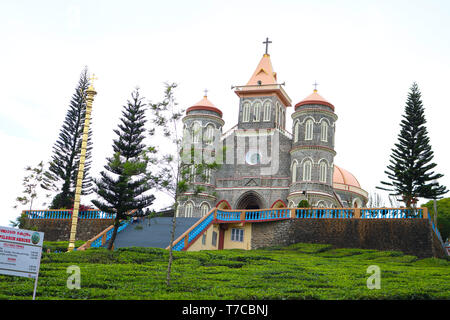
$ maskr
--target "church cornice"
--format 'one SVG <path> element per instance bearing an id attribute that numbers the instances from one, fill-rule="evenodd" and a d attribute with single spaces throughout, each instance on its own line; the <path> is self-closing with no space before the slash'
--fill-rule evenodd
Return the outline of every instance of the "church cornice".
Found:
<path id="1" fill-rule="evenodd" d="M 292 148 L 289 152 L 291 154 L 296 151 L 301 150 L 324 150 L 330 152 L 335 156 L 337 155 L 336 151 L 330 148 L 324 146 L 314 145 L 299 145 L 301 146 L 296 146 Z"/>
<path id="2" fill-rule="evenodd" d="M 334 120 L 335 121 L 337 121 L 338 117 L 335 113 L 327 110 L 321 109 L 310 108 L 306 108 L 294 112 L 291 116 L 292 119 L 296 119 L 295 118 L 304 114 L 306 114 L 310 115 L 311 113 L 324 114 L 331 116 Z"/>
<path id="3" fill-rule="evenodd" d="M 204 198 L 210 198 L 216 200 L 217 198 L 218 197 L 208 194 L 202 193 L 186 192 L 181 195 L 182 196 L 196 196 Z"/>
<path id="4" fill-rule="evenodd" d="M 222 118 L 208 114 L 204 114 L 198 113 L 200 114 L 193 114 L 184 116 L 182 120 L 183 124 L 184 124 L 186 120 L 194 119 L 198 119 L 199 117 L 204 118 L 206 118 L 214 120 L 220 123 L 222 127 L 225 123 L 225 122 Z"/>

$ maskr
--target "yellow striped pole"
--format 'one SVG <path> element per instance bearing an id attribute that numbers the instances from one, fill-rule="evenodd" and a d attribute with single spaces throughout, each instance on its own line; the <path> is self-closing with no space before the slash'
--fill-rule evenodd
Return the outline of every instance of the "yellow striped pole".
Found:
<path id="1" fill-rule="evenodd" d="M 88 135 L 91 117 L 92 105 L 94 97 L 97 93 L 93 87 L 93 81 L 96 79 L 94 74 L 91 79 L 91 84 L 86 92 L 86 112 L 82 140 L 80 159 L 77 180 L 76 184 L 74 204 L 72 216 L 72 220 L 68 251 L 73 251 L 75 247 L 75 243 L 77 226 L 79 209 L 83 178 L 87 146 Z"/>

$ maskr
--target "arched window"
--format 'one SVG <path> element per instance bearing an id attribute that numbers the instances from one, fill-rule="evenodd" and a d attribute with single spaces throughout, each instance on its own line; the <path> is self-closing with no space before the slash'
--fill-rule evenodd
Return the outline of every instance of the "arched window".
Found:
<path id="1" fill-rule="evenodd" d="M 306 181 L 311 181 L 311 178 L 312 164 L 310 160 L 305 160 L 303 164 L 303 180 Z"/>
<path id="2" fill-rule="evenodd" d="M 266 121 L 270 121 L 271 115 L 271 104 L 270 102 L 266 102 L 264 105 L 264 113 L 263 120 Z"/>
<path id="3" fill-rule="evenodd" d="M 190 165 L 190 171 L 189 180 L 190 182 L 194 182 L 195 181 L 195 177 L 196 169 L 194 164 Z"/>
<path id="4" fill-rule="evenodd" d="M 244 102 L 243 109 L 243 114 L 242 118 L 243 117 L 242 121 L 245 122 L 249 122 L 250 118 L 250 105 L 247 101 L 245 104 Z"/>
<path id="5" fill-rule="evenodd" d="M 201 210 L 201 215 L 202 217 L 206 215 L 209 211 L 210 210 L 210 206 L 206 203 L 204 203 L 201 205 L 200 212 Z"/>
<path id="6" fill-rule="evenodd" d="M 327 166 L 328 168 L 326 161 L 321 161 L 320 164 L 319 170 L 320 170 L 319 174 L 319 178 L 320 182 L 326 183 L 327 177 Z"/>
<path id="7" fill-rule="evenodd" d="M 211 144 L 213 143 L 214 133 L 214 126 L 210 124 L 206 127 L 205 135 L 204 139 L 206 143 Z"/>
<path id="8" fill-rule="evenodd" d="M 297 163 L 295 160 L 292 165 L 292 183 L 295 183 L 297 179 Z"/>
<path id="9" fill-rule="evenodd" d="M 187 204 L 185 206 L 185 217 L 192 217 L 193 215 L 193 208 L 194 210 L 192 202 L 187 202 Z"/>
<path id="10" fill-rule="evenodd" d="M 205 171 L 205 183 L 210 184 L 211 182 L 211 170 L 210 168 L 206 168 Z"/>
<path id="11" fill-rule="evenodd" d="M 326 207 L 325 206 L 325 202 L 324 201 L 320 201 L 317 203 L 317 207 L 322 208 Z"/>
<path id="12" fill-rule="evenodd" d="M 312 119 L 308 119 L 306 122 L 305 129 L 305 140 L 312 140 L 313 136 L 313 129 L 314 123 Z"/>
<path id="13" fill-rule="evenodd" d="M 260 102 L 256 102 L 254 105 L 254 116 L 253 121 L 255 122 L 259 122 L 260 120 L 261 104 Z"/>
<path id="14" fill-rule="evenodd" d="M 200 142 L 201 132 L 201 127 L 199 123 L 198 122 L 194 122 L 194 124 L 192 126 L 192 139 L 193 143 L 198 143 Z"/>
<path id="15" fill-rule="evenodd" d="M 322 121 L 321 124 L 321 141 L 326 142 L 328 141 L 328 123 L 326 121 Z"/>
<path id="16" fill-rule="evenodd" d="M 296 121 L 294 127 L 294 142 L 298 142 L 299 133 L 300 125 L 299 121 Z"/>
<path id="17" fill-rule="evenodd" d="M 278 125 L 279 119 L 279 110 L 277 106 L 275 106 L 275 127 L 279 126 Z"/>

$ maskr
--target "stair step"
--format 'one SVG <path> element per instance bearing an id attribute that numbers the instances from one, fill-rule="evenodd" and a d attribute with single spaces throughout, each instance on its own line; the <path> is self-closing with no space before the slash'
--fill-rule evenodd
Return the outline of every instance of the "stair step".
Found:
<path id="1" fill-rule="evenodd" d="M 114 248 L 129 247 L 148 247 L 165 248 L 170 245 L 170 241 L 172 226 L 172 217 L 158 217 L 150 220 L 150 226 L 147 219 L 140 223 L 130 223 L 122 232 L 118 233 L 114 244 Z M 176 239 L 195 223 L 200 218 L 186 218 L 178 217 L 176 220 L 176 224 L 174 240 Z M 135 226 L 142 226 L 142 229 L 138 230 Z"/>

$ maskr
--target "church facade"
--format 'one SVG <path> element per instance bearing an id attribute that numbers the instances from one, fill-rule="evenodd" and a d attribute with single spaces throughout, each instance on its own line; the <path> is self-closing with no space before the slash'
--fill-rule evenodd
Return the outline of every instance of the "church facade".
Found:
<path id="1" fill-rule="evenodd" d="M 178 200 L 177 217 L 202 217 L 214 207 L 221 209 L 251 209 L 297 207 L 302 200 L 307 200 L 310 206 L 327 208 L 348 207 L 362 207 L 367 203 L 368 195 L 361 187 L 357 179 L 348 171 L 334 164 L 336 152 L 334 148 L 336 123 L 338 119 L 334 105 L 326 100 L 314 89 L 313 93 L 293 106 L 283 84 L 278 83 L 277 74 L 273 71 L 270 55 L 266 52 L 246 85 L 233 87 L 234 91 L 240 100 L 235 109 L 238 123 L 224 134 L 223 129 L 225 124 L 222 111 L 211 102 L 205 94 L 204 98 L 187 109 L 183 119 L 184 139 L 205 158 L 205 153 L 212 154 L 219 164 L 217 169 L 205 169 L 202 175 L 196 174 L 195 165 L 192 165 L 192 179 L 189 179 L 189 188 Z M 286 118 L 293 107 L 291 114 L 292 122 L 291 134 L 286 127 Z"/>

